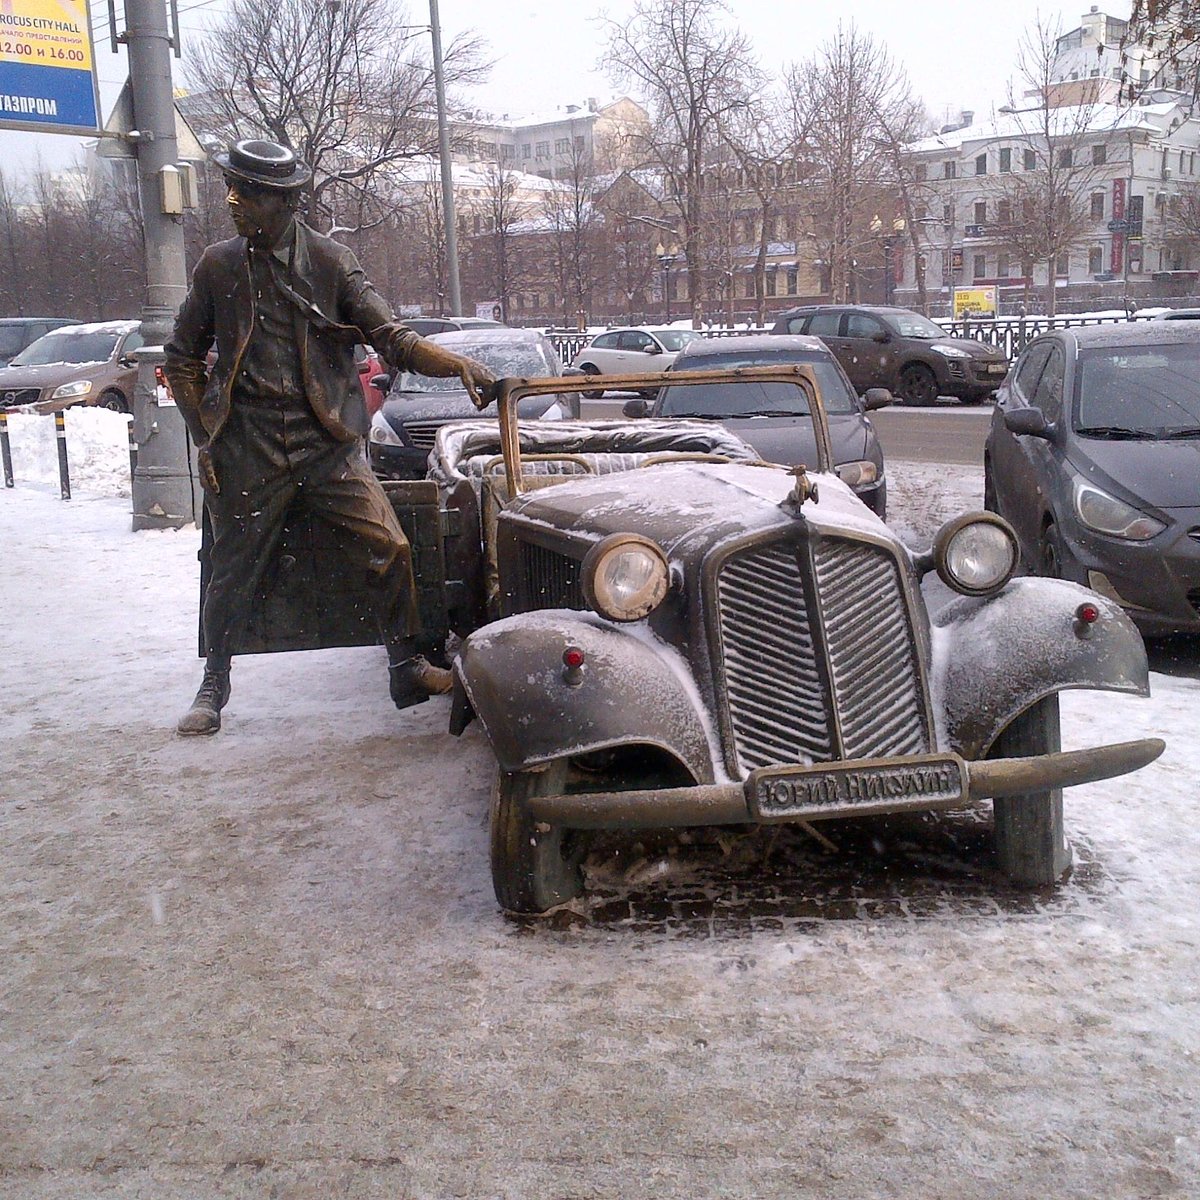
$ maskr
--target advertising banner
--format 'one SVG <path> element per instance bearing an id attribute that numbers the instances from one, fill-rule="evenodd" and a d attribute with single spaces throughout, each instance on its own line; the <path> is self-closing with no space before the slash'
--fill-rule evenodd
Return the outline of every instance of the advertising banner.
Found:
<path id="1" fill-rule="evenodd" d="M 89 12 L 86 0 L 0 0 L 0 128 L 67 133 L 95 133 L 99 127 L 99 113 Z"/>
<path id="2" fill-rule="evenodd" d="M 997 314 L 997 287 L 989 285 L 975 288 L 956 288 L 953 297 L 953 319 L 978 318 L 994 318 Z"/>

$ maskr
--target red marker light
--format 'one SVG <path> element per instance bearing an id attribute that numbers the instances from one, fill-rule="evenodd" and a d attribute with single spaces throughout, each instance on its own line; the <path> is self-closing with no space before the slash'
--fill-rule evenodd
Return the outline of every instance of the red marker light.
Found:
<path id="1" fill-rule="evenodd" d="M 1078 620 L 1086 624 L 1092 624 L 1099 620 L 1100 615 L 1100 611 L 1096 605 L 1089 602 L 1085 602 L 1079 606 L 1076 612 L 1076 616 Z"/>
<path id="2" fill-rule="evenodd" d="M 565 667 L 572 670 L 576 670 L 582 667 L 585 662 L 585 655 L 581 648 L 570 646 L 565 649 L 562 656 L 562 661 Z"/>

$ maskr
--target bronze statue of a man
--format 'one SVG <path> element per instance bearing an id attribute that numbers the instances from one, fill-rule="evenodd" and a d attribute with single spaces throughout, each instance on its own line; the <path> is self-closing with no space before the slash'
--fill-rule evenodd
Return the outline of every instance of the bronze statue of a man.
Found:
<path id="1" fill-rule="evenodd" d="M 459 378 L 480 407 L 494 379 L 484 366 L 440 348 L 397 322 L 349 249 L 307 227 L 295 217 L 296 203 L 312 172 L 291 150 L 270 141 L 246 139 L 213 156 L 228 185 L 227 201 L 239 236 L 208 247 L 198 263 L 166 350 L 165 372 L 197 449 L 212 534 L 211 575 L 202 604 L 206 667 L 194 704 L 176 725 L 180 735 L 217 733 L 229 694 L 231 654 L 290 507 L 299 502 L 337 529 L 351 565 L 366 569 L 377 588 L 377 617 L 389 654 L 391 696 L 401 709 L 450 688 L 449 672 L 433 667 L 414 650 L 418 623 L 409 544 L 362 451 L 368 420 L 354 358 L 355 343 L 370 343 L 395 370 Z M 209 371 L 206 358 L 215 342 L 218 357 Z"/>

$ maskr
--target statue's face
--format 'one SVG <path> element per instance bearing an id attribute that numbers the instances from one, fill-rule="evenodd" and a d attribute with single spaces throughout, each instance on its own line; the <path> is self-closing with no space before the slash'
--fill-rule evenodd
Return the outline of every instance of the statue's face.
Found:
<path id="1" fill-rule="evenodd" d="M 227 204 L 239 234 L 251 240 L 273 239 L 282 229 L 290 215 L 287 194 L 279 189 L 268 188 L 231 176 L 227 176 Z"/>

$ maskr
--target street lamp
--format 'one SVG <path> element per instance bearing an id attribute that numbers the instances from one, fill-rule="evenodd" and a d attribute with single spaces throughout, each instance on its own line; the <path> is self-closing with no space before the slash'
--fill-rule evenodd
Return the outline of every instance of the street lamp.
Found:
<path id="1" fill-rule="evenodd" d="M 677 247 L 673 245 L 668 248 L 661 242 L 656 245 L 655 253 L 662 273 L 662 286 L 665 308 L 665 324 L 671 324 L 670 295 L 670 269 L 678 259 Z"/>

